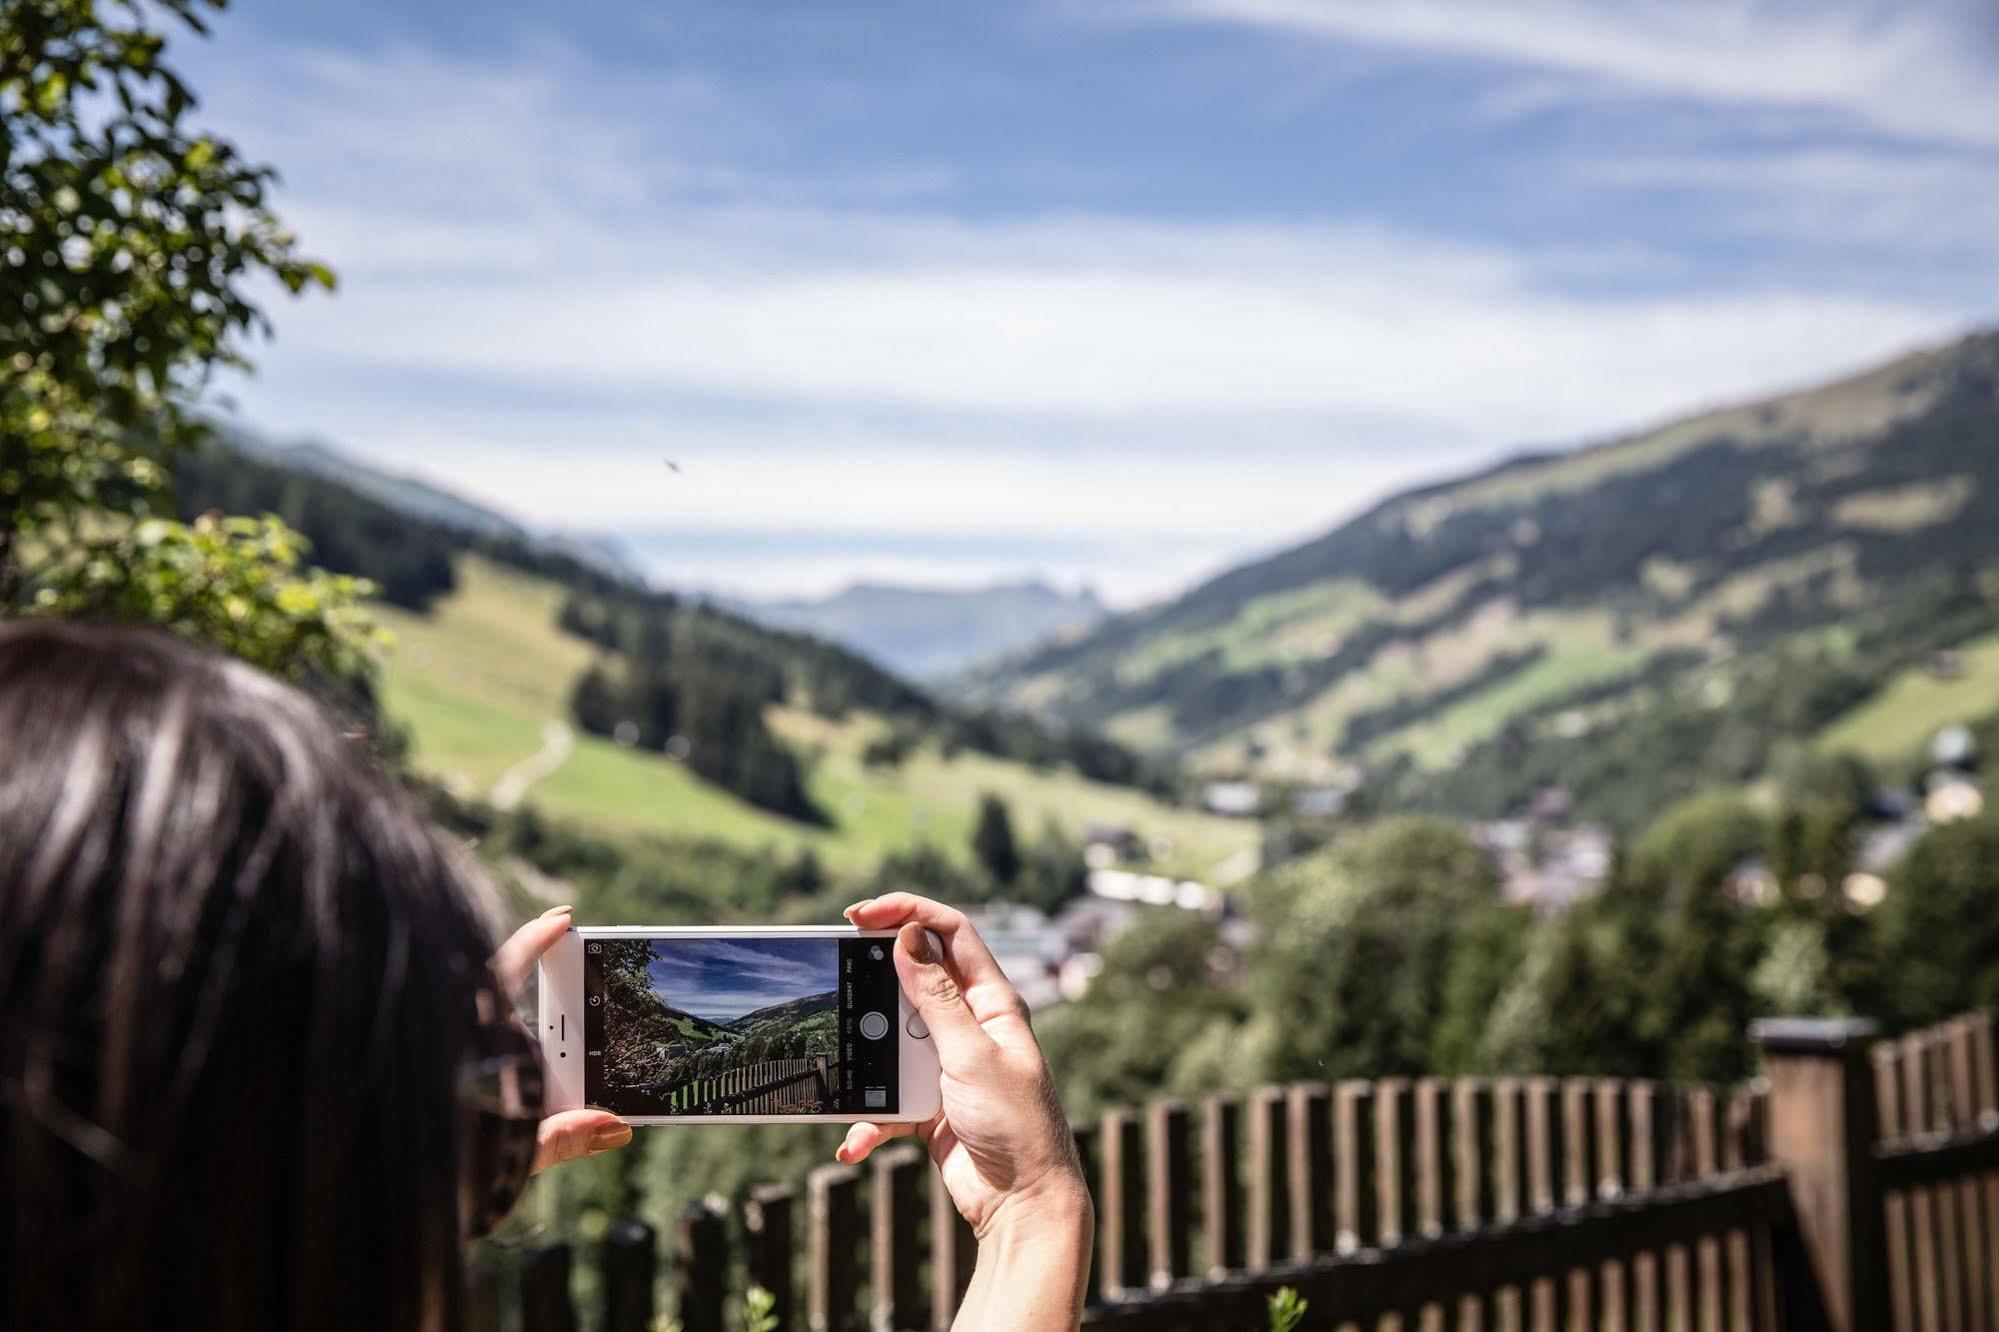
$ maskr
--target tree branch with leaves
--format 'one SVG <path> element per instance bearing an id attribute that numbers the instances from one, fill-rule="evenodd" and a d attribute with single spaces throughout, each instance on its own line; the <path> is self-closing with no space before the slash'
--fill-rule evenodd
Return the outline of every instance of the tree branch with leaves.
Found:
<path id="1" fill-rule="evenodd" d="M 0 614 L 65 614 L 156 623 L 215 644 L 286 676 L 357 680 L 366 676 L 368 626 L 356 605 L 368 587 L 306 566 L 302 539 L 272 519 L 176 519 L 167 486 L 174 459 L 209 435 L 199 405 L 219 369 L 249 367 L 245 343 L 270 331 L 258 291 L 332 289 L 332 272 L 303 256 L 267 200 L 275 173 L 189 123 L 197 99 L 165 59 L 173 29 L 207 35 L 206 16 L 225 0 L 0 0 Z"/>

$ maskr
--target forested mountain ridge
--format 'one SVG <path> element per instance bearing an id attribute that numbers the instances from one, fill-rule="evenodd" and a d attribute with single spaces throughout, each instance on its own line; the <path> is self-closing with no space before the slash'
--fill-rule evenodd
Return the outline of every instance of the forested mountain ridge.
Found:
<path id="1" fill-rule="evenodd" d="M 392 636 L 379 685 L 385 712 L 407 732 L 417 768 L 460 794 L 519 800 L 531 784 L 536 802 L 607 831 L 720 836 L 736 846 L 812 848 L 842 873 L 877 864 L 882 855 L 941 840 L 957 852 L 986 790 L 1004 792 L 1028 830 L 1044 833 L 1051 819 L 1075 836 L 1092 820 L 1131 824 L 1174 839 L 1196 868 L 1238 852 L 1250 834 L 1154 797 L 1176 786 L 1172 769 L 1094 734 L 949 702 L 852 651 L 801 632 L 768 628 L 724 608 L 656 589 L 516 527 L 454 521 L 449 503 L 427 518 L 318 465 L 294 469 L 287 450 L 240 452 L 226 438 L 183 460 L 175 479 L 181 512 L 278 513 L 310 540 L 313 562 L 376 581 L 383 593 L 374 615 Z"/>
<path id="2" fill-rule="evenodd" d="M 1495 770 L 1494 748 L 1551 776 L 1658 702 L 1680 708 L 1686 682 L 1704 680 L 1706 712 L 1728 715 L 1769 704 L 1770 687 L 1725 704 L 1744 674 L 1774 674 L 1808 693 L 1826 676 L 1839 685 L 1791 718 L 1786 737 L 1802 738 L 1882 682 L 1889 655 L 1922 638 L 1932 648 L 1999 626 L 1988 570 L 1999 564 L 1999 333 L 1983 333 L 1817 388 L 1709 412 L 1593 448 L 1523 457 L 1475 475 L 1394 497 L 1321 537 L 1212 579 L 1173 601 L 1000 665 L 980 680 L 981 693 L 1212 765 L 1310 780 L 1363 766 L 1400 799 L 1431 804 L 1439 775 Z M 1482 808 L 1519 791 L 1503 781 L 1451 797 Z M 1748 756 L 1716 763 L 1714 775 L 1742 775 Z M 1688 744 L 1703 764 L 1719 735 Z"/>

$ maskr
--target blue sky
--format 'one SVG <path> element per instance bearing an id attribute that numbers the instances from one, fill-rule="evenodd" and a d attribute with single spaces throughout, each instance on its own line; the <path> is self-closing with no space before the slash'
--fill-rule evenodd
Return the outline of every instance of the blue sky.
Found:
<path id="1" fill-rule="evenodd" d="M 309 434 L 456 488 L 536 524 L 614 531 L 667 583 L 754 592 L 812 592 L 864 575 L 952 585 L 1034 573 L 1133 603 L 1327 525 L 1388 492 L 1531 447 L 1601 438 L 1692 407 L 1814 379 L 1999 319 L 1999 11 L 1974 0 L 1027 0 L 1009 4 L 348 2 L 243 7 L 222 19 L 215 42 L 181 48 L 211 124 L 283 170 L 282 205 L 310 249 L 341 271 L 340 295 L 280 306 L 258 378 L 226 386 L 246 421 L 284 435 Z"/>
<path id="2" fill-rule="evenodd" d="M 838 941 L 834 939 L 689 939 L 655 940 L 648 972 L 655 990 L 671 1006 L 716 1022 L 725 1022 L 762 1008 L 838 989 Z"/>

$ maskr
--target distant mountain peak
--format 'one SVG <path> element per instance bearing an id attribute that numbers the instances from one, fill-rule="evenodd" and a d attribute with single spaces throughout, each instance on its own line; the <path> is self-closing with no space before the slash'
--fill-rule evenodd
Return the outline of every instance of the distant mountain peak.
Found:
<path id="1" fill-rule="evenodd" d="M 913 678 L 938 680 L 976 663 L 1025 649 L 1037 643 L 1087 627 L 1107 613 L 1092 588 L 1066 594 L 1041 577 L 1026 577 L 970 587 L 944 587 L 860 579 L 824 597 L 731 602 L 739 612 L 773 627 L 806 631 L 862 652 Z"/>

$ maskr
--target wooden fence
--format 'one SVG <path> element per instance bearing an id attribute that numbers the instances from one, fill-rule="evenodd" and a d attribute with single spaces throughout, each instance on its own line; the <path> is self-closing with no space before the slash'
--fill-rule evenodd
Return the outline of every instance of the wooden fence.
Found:
<path id="1" fill-rule="evenodd" d="M 665 1094 L 670 1113 L 687 1114 L 724 1110 L 739 1114 L 767 1114 L 809 1110 L 823 1105 L 830 1099 L 830 1088 L 839 1064 L 822 1057 L 766 1061 L 693 1079 Z"/>
<path id="2" fill-rule="evenodd" d="M 1881 1140 L 1872 1155 L 1883 1199 L 1888 1290 L 1891 1296 L 1892 1326 L 1899 1332 L 1984 1332 L 1999 1325 L 1999 1090 L 1995 1090 L 1994 1027 L 1990 1016 L 1978 1013 L 1874 1047 L 1874 1086 Z"/>
<path id="3" fill-rule="evenodd" d="M 1399 1332 L 1732 1332 L 1773 1328 L 1916 1332 L 1999 1332 L 1999 1127 L 1990 1018 L 1975 1015 L 1871 1050 L 1867 1023 L 1781 1022 L 1758 1025 L 1769 1081 L 1733 1090 L 1610 1079 L 1385 1080 L 1298 1084 L 1112 1112 L 1076 1131 L 1100 1223 L 1087 1325 L 1108 1328 L 1262 1328 L 1268 1295 L 1288 1285 L 1310 1302 L 1305 1327 L 1395 1328 Z M 823 1330 L 947 1328 L 972 1270 L 973 1242 L 918 1148 L 899 1143 L 860 1167 L 822 1166 L 800 1186 L 763 1185 L 731 1216 L 697 1206 L 679 1220 L 665 1257 L 672 1307 L 688 1332 L 735 1327 L 734 1298 L 752 1282 L 771 1292 L 780 1326 Z M 502 1328 L 501 1305 L 518 1306 L 520 1332 L 570 1332 L 570 1251 L 553 1245 L 522 1254 L 517 1293 L 475 1281 L 473 1332 Z M 623 1224 L 602 1241 L 599 1324 L 607 1332 L 650 1329 L 661 1257 L 650 1229 Z"/>

